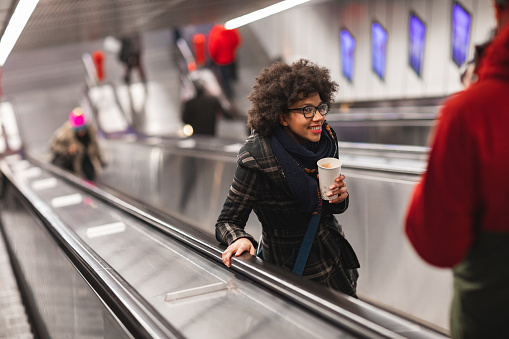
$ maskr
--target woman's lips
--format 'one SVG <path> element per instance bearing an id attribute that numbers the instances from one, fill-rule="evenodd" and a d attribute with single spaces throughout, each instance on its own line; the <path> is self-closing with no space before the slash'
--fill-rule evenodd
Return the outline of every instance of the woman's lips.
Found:
<path id="1" fill-rule="evenodd" d="M 314 133 L 321 133 L 322 129 L 321 126 L 311 126 L 309 129 Z"/>

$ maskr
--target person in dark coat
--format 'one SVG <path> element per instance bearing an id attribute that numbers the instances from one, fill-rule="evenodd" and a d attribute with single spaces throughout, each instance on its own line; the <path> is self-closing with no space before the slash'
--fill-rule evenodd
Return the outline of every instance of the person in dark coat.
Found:
<path id="1" fill-rule="evenodd" d="M 201 82 L 196 81 L 194 83 L 196 94 L 193 98 L 187 101 L 183 106 L 182 119 L 183 122 L 192 126 L 193 130 L 193 134 L 214 136 L 216 133 L 216 125 L 217 117 L 224 115 L 227 116 L 222 106 L 217 97 L 208 94 L 204 86 Z"/>
<path id="2" fill-rule="evenodd" d="M 121 48 L 119 54 L 119 60 L 125 65 L 124 82 L 129 85 L 131 81 L 131 73 L 134 68 L 138 69 L 141 80 L 145 83 L 146 79 L 144 68 L 141 62 L 141 40 L 139 35 L 134 35 L 121 38 Z"/>
<path id="3" fill-rule="evenodd" d="M 452 269 L 454 280 L 454 295 L 451 307 L 451 337 L 456 338 L 509 338 L 509 215 L 507 211 L 509 186 L 509 112 L 509 61 L 509 0 L 495 0 L 494 4 L 497 23 L 497 32 L 493 40 L 483 52 L 480 61 L 477 81 L 461 92 L 451 97 L 442 107 L 434 134 L 427 170 L 413 193 L 406 220 L 406 234 L 417 252 L 424 260 L 435 266 Z"/>
<path id="4" fill-rule="evenodd" d="M 302 277 L 355 297 L 359 263 L 354 251 L 344 236 L 342 228 L 334 215 L 345 212 L 350 204 L 344 175 L 340 175 L 331 189 L 338 197 L 329 201 L 322 200 L 317 181 L 317 160 L 326 157 L 338 157 L 338 146 L 336 134 L 324 119 L 338 85 L 330 79 L 329 70 L 318 66 L 307 60 L 302 59 L 290 65 L 280 62 L 275 63 L 261 72 L 249 97 L 252 105 L 248 113 L 248 124 L 254 131 L 239 152 L 237 169 L 231 187 L 216 224 L 216 239 L 227 246 L 221 258 L 227 266 L 231 266 L 232 258 L 246 252 L 254 255 L 257 247 L 257 241 L 244 229 L 250 213 L 253 209 L 262 225 L 261 258 L 286 270 L 293 270 L 304 235 L 312 219 L 318 218 L 319 222 L 303 272 Z"/>

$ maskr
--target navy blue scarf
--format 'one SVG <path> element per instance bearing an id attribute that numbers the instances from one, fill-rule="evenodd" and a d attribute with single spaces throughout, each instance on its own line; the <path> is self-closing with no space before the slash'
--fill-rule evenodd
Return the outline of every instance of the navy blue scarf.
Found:
<path id="1" fill-rule="evenodd" d="M 281 125 L 275 127 L 270 137 L 271 146 L 277 161 L 280 165 L 294 197 L 300 202 L 304 209 L 309 213 L 318 213 L 321 209 L 322 203 L 317 182 L 317 160 L 327 157 L 337 157 L 337 142 L 331 130 L 329 125 L 325 122 L 322 127 L 321 137 L 318 143 L 309 142 L 304 145 L 297 143 L 284 129 Z"/>

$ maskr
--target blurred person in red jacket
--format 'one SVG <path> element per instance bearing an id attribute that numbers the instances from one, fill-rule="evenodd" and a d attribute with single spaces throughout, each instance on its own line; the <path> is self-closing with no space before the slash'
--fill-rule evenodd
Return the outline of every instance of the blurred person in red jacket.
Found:
<path id="1" fill-rule="evenodd" d="M 232 98 L 233 92 L 231 85 L 231 81 L 236 80 L 236 51 L 241 43 L 241 38 L 237 29 L 227 30 L 221 25 L 216 25 L 210 30 L 208 42 L 209 53 L 214 63 L 216 64 L 218 72 L 225 94 L 228 98 Z"/>
<path id="2" fill-rule="evenodd" d="M 478 80 L 465 90 L 451 97 L 443 107 L 434 133 L 427 171 L 413 193 L 406 220 L 406 233 L 417 252 L 426 262 L 439 267 L 452 268 L 454 276 L 454 296 L 451 308 L 451 333 L 453 338 L 509 338 L 509 214 L 506 209 L 509 203 L 509 95 L 509 0 L 494 0 L 494 5 L 497 23 L 497 32 L 493 41 L 484 51 L 479 65 Z"/>

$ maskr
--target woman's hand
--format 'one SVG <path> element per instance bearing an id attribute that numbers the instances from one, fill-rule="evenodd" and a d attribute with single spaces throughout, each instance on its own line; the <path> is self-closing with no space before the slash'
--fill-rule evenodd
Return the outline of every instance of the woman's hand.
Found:
<path id="1" fill-rule="evenodd" d="M 230 244 L 222 254 L 222 260 L 227 267 L 231 267 L 231 259 L 232 255 L 239 256 L 243 253 L 247 251 L 252 255 L 256 255 L 256 250 L 252 243 L 249 239 L 245 238 L 239 238 L 234 242 Z"/>
<path id="2" fill-rule="evenodd" d="M 328 194 L 329 197 L 337 194 L 338 196 L 337 198 L 329 201 L 329 203 L 340 203 L 344 201 L 348 196 L 346 182 L 344 181 L 345 177 L 344 175 L 340 175 L 339 177 L 335 179 L 335 184 L 330 187 L 330 188 L 332 192 Z"/>

